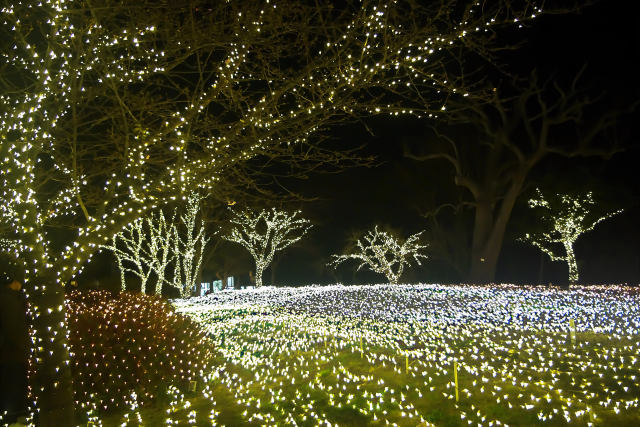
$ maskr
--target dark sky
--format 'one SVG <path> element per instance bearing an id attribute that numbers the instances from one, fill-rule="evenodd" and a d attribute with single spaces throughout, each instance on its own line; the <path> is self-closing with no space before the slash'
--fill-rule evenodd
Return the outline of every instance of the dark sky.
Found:
<path id="1" fill-rule="evenodd" d="M 376 155 L 382 164 L 378 167 L 353 169 L 334 175 L 315 175 L 305 181 L 289 182 L 289 186 L 309 197 L 318 197 L 318 201 L 302 205 L 303 212 L 317 224 L 306 239 L 282 254 L 276 269 L 276 283 L 294 285 L 341 281 L 348 283 L 380 282 L 383 278 L 371 273 L 353 273 L 356 263 L 340 269 L 335 274 L 323 266 L 330 254 L 341 252 L 352 234 L 370 229 L 376 224 L 389 226 L 406 236 L 428 226 L 421 214 L 440 203 L 456 198 L 450 168 L 441 162 L 420 163 L 402 157 L 402 143 L 408 140 L 419 141 L 424 137 L 426 124 L 410 117 L 395 120 L 377 119 L 370 121 L 374 136 L 356 125 L 333 131 L 337 140 L 343 139 L 347 146 L 366 144 L 365 154 Z M 541 17 L 531 28 L 518 31 L 515 36 L 527 42 L 507 58 L 511 66 L 524 72 L 536 67 L 543 76 L 555 75 L 560 79 L 571 77 L 586 63 L 582 85 L 604 100 L 599 108 L 628 104 L 640 99 L 639 68 L 634 63 L 640 52 L 636 10 L 631 9 L 636 2 L 623 0 L 603 0 L 578 14 Z M 636 128 L 637 112 L 620 119 L 620 140 L 629 148 L 608 161 L 549 158 L 532 171 L 532 183 L 562 180 L 578 182 L 587 191 L 593 186 L 610 195 L 609 202 L 626 209 L 624 213 L 603 223 L 576 243 L 576 249 L 583 283 L 640 283 L 640 207 L 640 181 L 637 177 L 640 164 L 640 133 Z M 527 219 L 524 195 L 514 211 L 498 265 L 497 281 L 515 283 L 562 282 L 567 278 L 566 265 L 540 256 L 539 250 L 515 241 Z M 456 281 L 453 271 L 442 262 L 427 263 L 423 268 L 414 269 L 404 278 L 408 281 L 437 282 Z M 238 264 L 250 266 L 248 255 L 230 248 L 221 252 L 239 259 Z M 107 275 L 107 269 L 88 268 L 87 275 Z M 452 225 L 457 219 L 450 215 L 442 220 Z M 265 282 L 270 284 L 270 272 L 266 271 Z M 457 217 L 462 225 L 465 217 Z"/>

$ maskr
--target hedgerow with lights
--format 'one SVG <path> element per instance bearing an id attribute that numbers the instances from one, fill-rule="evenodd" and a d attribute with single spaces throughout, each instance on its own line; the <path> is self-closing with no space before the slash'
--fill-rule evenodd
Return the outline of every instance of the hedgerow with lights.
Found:
<path id="1" fill-rule="evenodd" d="M 70 333 L 71 365 L 76 403 L 82 405 L 90 404 L 94 411 L 103 412 L 122 409 L 131 404 L 131 394 L 135 393 L 137 404 L 145 404 L 165 397 L 170 386 L 187 391 L 191 381 L 198 381 L 202 374 L 210 370 L 214 346 L 195 322 L 183 315 L 176 313 L 169 303 L 156 296 L 130 293 L 113 294 L 105 291 L 73 292 L 68 297 L 66 303 Z"/>

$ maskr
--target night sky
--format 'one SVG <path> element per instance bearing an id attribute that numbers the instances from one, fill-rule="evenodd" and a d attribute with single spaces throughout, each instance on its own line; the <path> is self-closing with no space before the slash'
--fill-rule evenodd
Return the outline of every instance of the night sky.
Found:
<path id="1" fill-rule="evenodd" d="M 453 185 L 451 168 L 443 161 L 417 162 L 403 157 L 403 143 L 424 143 L 429 123 L 413 118 L 388 119 L 375 117 L 366 122 L 373 134 L 358 125 L 348 125 L 330 131 L 333 141 L 348 147 L 364 145 L 363 155 L 375 155 L 381 165 L 376 167 L 350 169 L 338 174 L 316 174 L 305 180 L 283 181 L 288 188 L 316 201 L 291 204 L 314 222 L 315 227 L 299 244 L 284 251 L 277 259 L 276 284 L 301 285 L 316 283 L 351 283 L 384 282 L 383 277 L 367 272 L 353 273 L 358 263 L 345 264 L 335 272 L 324 266 L 332 253 L 341 253 L 352 236 L 370 229 L 377 224 L 390 227 L 405 237 L 429 226 L 422 214 L 442 203 L 457 201 L 462 193 Z M 640 139 L 636 121 L 637 112 L 621 116 L 617 128 L 618 140 L 626 149 L 607 161 L 598 158 L 570 159 L 549 156 L 533 170 L 526 188 L 514 210 L 506 235 L 498 266 L 496 281 L 512 283 L 561 283 L 567 280 L 567 264 L 551 261 L 532 246 L 515 240 L 525 232 L 530 216 L 525 202 L 535 186 L 559 182 L 604 196 L 610 206 L 626 209 L 623 213 L 602 223 L 575 243 L 582 283 L 622 283 L 639 284 L 640 278 L 640 209 L 640 187 L 637 170 L 640 163 Z M 557 76 L 560 80 L 570 78 L 586 64 L 581 86 L 603 100 L 593 108 L 612 108 L 616 105 L 627 106 L 640 99 L 639 71 L 634 62 L 640 52 L 640 40 L 633 2 L 621 0 L 603 0 L 577 14 L 546 16 L 538 19 L 531 27 L 513 32 L 513 38 L 525 41 L 519 49 L 504 55 L 511 69 L 523 72 L 536 68 L 541 76 Z M 410 269 L 404 277 L 405 282 L 459 282 L 464 280 L 446 260 L 433 259 L 420 268 Z M 244 277 L 253 264 L 245 250 L 226 242 L 218 248 L 215 258 L 205 269 L 203 280 L 213 279 L 216 262 L 233 264 L 237 275 Z M 109 257 L 99 256 L 85 272 L 86 280 L 116 278 L 115 266 L 107 266 Z M 463 237 L 469 231 L 470 211 L 454 217 L 450 210 L 438 217 Z M 265 284 L 270 284 L 271 274 L 269 268 L 264 275 Z"/>

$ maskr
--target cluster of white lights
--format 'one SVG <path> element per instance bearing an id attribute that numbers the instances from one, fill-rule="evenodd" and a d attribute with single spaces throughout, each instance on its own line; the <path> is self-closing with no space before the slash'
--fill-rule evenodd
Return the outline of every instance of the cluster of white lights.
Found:
<path id="1" fill-rule="evenodd" d="M 209 239 L 206 235 L 204 220 L 199 216 L 201 199 L 200 193 L 192 192 L 187 200 L 187 204 L 185 212 L 180 215 L 180 225 L 177 229 L 173 242 L 174 244 L 173 248 L 176 259 L 172 285 L 180 290 L 182 295 L 186 297 L 191 295 L 192 290 L 195 286 L 202 262 L 204 251 Z"/>
<path id="2" fill-rule="evenodd" d="M 529 200 L 529 207 L 544 209 L 540 219 L 551 229 L 535 235 L 526 234 L 524 240 L 539 248 L 554 261 L 565 261 L 569 268 L 569 282 L 574 283 L 579 282 L 579 273 L 573 245 L 581 235 L 591 230 L 599 223 L 621 212 L 620 210 L 595 218 L 590 214 L 595 204 L 591 191 L 583 196 L 557 195 L 551 203 L 545 199 L 540 190 L 536 188 L 537 198 Z M 565 255 L 558 254 L 554 244 L 561 244 L 564 249 Z"/>
<path id="3" fill-rule="evenodd" d="M 205 339 L 204 334 L 192 321 L 176 314 L 168 303 L 160 298 L 134 293 L 120 293 L 117 297 L 105 291 L 80 292 L 76 291 L 69 296 L 67 303 L 70 330 L 71 364 L 75 389 L 75 404 L 80 410 L 77 415 L 84 413 L 89 421 L 103 417 L 105 413 L 125 411 L 123 417 L 133 420 L 141 417 L 139 409 L 150 402 L 164 398 L 167 387 L 174 385 L 186 390 L 185 384 L 196 380 L 211 369 L 212 344 Z"/>
<path id="4" fill-rule="evenodd" d="M 155 289 L 156 294 L 161 294 L 165 271 L 174 258 L 172 241 L 176 232 L 175 228 L 171 223 L 171 218 L 168 225 L 164 213 L 160 211 L 143 218 L 139 218 L 132 222 L 114 236 L 110 244 L 101 245 L 101 248 L 112 251 L 115 256 L 120 273 L 122 291 L 126 290 L 126 280 L 125 275 L 128 271 L 140 279 L 140 292 L 145 293 L 147 284 L 152 277 L 153 272 L 157 275 Z"/>

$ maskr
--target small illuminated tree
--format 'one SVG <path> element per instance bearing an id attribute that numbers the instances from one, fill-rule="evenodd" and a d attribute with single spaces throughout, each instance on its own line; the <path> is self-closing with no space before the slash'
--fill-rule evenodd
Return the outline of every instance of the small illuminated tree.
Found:
<path id="1" fill-rule="evenodd" d="M 174 234 L 173 243 L 173 248 L 175 263 L 174 275 L 172 285 L 181 291 L 182 297 L 189 297 L 197 281 L 203 257 L 204 250 L 209 240 L 205 235 L 205 228 L 203 219 L 198 220 L 201 197 L 197 192 L 191 193 L 187 201 L 187 206 L 185 214 L 180 216 L 180 223 Z"/>
<path id="2" fill-rule="evenodd" d="M 173 225 L 168 224 L 163 213 L 159 212 L 145 218 L 139 218 L 128 225 L 114 236 L 110 244 L 101 245 L 102 248 L 112 251 L 116 258 L 120 273 L 122 291 L 126 290 L 125 274 L 129 272 L 138 277 L 141 283 L 140 292 L 145 293 L 147 284 L 155 272 L 156 276 L 155 294 L 161 294 L 162 286 L 165 280 L 165 271 L 176 255 L 173 244 L 175 238 L 176 230 Z"/>
<path id="3" fill-rule="evenodd" d="M 591 230 L 599 223 L 621 212 L 620 210 L 596 218 L 590 212 L 595 203 L 591 192 L 581 197 L 575 197 L 559 194 L 551 202 L 546 200 L 541 191 L 536 189 L 537 197 L 528 201 L 530 208 L 542 208 L 541 220 L 547 227 L 548 231 L 534 234 L 526 234 L 523 240 L 537 247 L 550 257 L 554 261 L 564 261 L 568 264 L 569 272 L 569 283 L 575 283 L 579 281 L 579 273 L 573 245 L 581 235 Z M 557 250 L 558 243 L 563 246 L 564 255 L 559 254 Z"/>
<path id="4" fill-rule="evenodd" d="M 207 241 L 203 220 L 197 220 L 200 208 L 200 196 L 194 191 L 187 200 L 186 212 L 181 216 L 178 224 L 173 224 L 174 215 L 167 221 L 163 212 L 158 212 L 146 218 L 138 218 L 114 236 L 111 244 L 100 246 L 113 252 L 120 270 L 122 291 L 126 289 L 125 273 L 129 272 L 137 276 L 141 282 L 141 292 L 145 293 L 147 284 L 151 278 L 156 278 L 155 294 L 160 295 L 162 291 L 162 286 L 166 283 L 180 290 L 182 296 L 188 296 L 196 281 Z M 171 263 L 175 264 L 172 280 L 166 277 L 167 269 Z"/>
<path id="5" fill-rule="evenodd" d="M 373 231 L 369 231 L 363 238 L 356 241 L 357 251 L 351 254 L 337 255 L 332 255 L 332 260 L 328 265 L 335 267 L 351 258 L 361 261 L 358 270 L 366 266 L 374 272 L 385 275 L 390 283 L 398 283 L 404 271 L 405 266 L 412 266 L 412 260 L 421 265 L 420 259 L 427 259 L 426 255 L 419 253 L 428 246 L 419 244 L 419 239 L 423 231 L 412 235 L 404 241 L 385 231 L 380 231 L 377 225 Z"/>
<path id="6" fill-rule="evenodd" d="M 223 235 L 223 239 L 240 244 L 248 250 L 254 259 L 256 264 L 255 287 L 262 287 L 262 276 L 264 271 L 271 263 L 275 253 L 282 250 L 300 240 L 312 226 L 309 220 L 299 217 L 300 211 L 293 212 L 292 214 L 273 208 L 269 210 L 263 210 L 259 212 L 248 210 L 240 212 L 232 211 L 232 218 L 230 222 L 233 226 L 229 234 Z"/>

